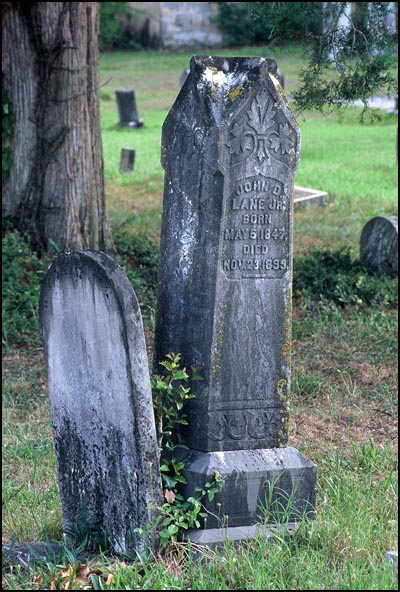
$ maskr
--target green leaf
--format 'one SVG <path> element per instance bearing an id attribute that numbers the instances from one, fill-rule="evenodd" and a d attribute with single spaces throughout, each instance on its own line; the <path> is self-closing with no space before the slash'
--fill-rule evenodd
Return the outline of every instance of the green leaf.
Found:
<path id="1" fill-rule="evenodd" d="M 173 489 L 175 486 L 177 482 L 175 478 L 173 478 L 168 475 L 162 474 L 162 479 L 165 485 L 168 489 Z"/>
<path id="2" fill-rule="evenodd" d="M 160 380 L 156 380 L 154 384 L 153 383 L 153 388 L 157 389 L 158 390 L 167 390 L 168 388 L 168 386 L 164 381 Z"/>
<path id="3" fill-rule="evenodd" d="M 175 380 L 185 380 L 189 378 L 188 374 L 184 371 L 182 370 L 178 370 L 178 371 L 174 373 L 173 378 Z"/>
<path id="4" fill-rule="evenodd" d="M 177 533 L 179 529 L 176 525 L 177 524 L 172 524 L 170 525 L 169 525 L 167 530 L 170 535 L 173 535 Z"/>
<path id="5" fill-rule="evenodd" d="M 184 385 L 179 385 L 179 390 L 178 388 L 180 395 L 185 394 L 185 395 L 189 393 L 190 391 L 190 387 L 185 388 L 185 387 L 182 386 Z"/>
<path id="6" fill-rule="evenodd" d="M 172 465 L 174 468 L 176 472 L 180 472 L 185 466 L 185 463 L 181 461 L 175 461 L 177 460 L 173 458 L 171 461 Z"/>
<path id="7" fill-rule="evenodd" d="M 178 476 L 175 476 L 176 481 L 183 484 L 187 484 L 187 480 L 181 475 L 176 475 Z"/>

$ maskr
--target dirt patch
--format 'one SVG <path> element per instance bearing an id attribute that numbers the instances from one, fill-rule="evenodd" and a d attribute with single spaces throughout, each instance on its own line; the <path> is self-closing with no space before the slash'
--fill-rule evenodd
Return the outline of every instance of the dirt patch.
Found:
<path id="1" fill-rule="evenodd" d="M 144 188 L 142 185 L 132 186 L 128 185 L 124 186 L 120 186 L 111 181 L 106 181 L 105 186 L 108 206 L 111 214 L 114 209 L 123 210 L 128 210 L 131 214 L 140 215 L 147 211 L 152 211 L 156 209 L 161 209 L 162 201 L 162 192 L 158 191 L 150 192 L 148 187 Z"/>
<path id="2" fill-rule="evenodd" d="M 321 454 L 321 445 L 325 450 L 338 451 L 345 457 L 353 448 L 365 443 L 373 442 L 376 447 L 389 445 L 393 452 L 393 458 L 397 460 L 398 440 L 398 422 L 397 418 L 376 408 L 369 406 L 364 409 L 365 414 L 369 412 L 372 417 L 368 419 L 350 409 L 343 409 L 342 413 L 336 416 L 331 416 L 324 414 L 319 410 L 304 406 L 297 406 L 290 416 L 289 445 L 306 452 L 307 456 L 316 462 L 316 457 Z"/>

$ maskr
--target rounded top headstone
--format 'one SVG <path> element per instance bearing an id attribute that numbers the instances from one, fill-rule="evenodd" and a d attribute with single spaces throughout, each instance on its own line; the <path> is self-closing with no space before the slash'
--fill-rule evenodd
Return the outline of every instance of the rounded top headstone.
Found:
<path id="1" fill-rule="evenodd" d="M 360 260 L 361 264 L 371 271 L 379 275 L 386 274 L 392 275 L 398 273 L 398 218 L 395 216 L 377 216 L 369 221 L 363 228 L 360 239 Z"/>
<path id="2" fill-rule="evenodd" d="M 157 509 L 162 503 L 162 488 L 158 465 L 157 440 L 146 346 L 139 304 L 131 284 L 120 266 L 104 252 L 87 250 L 62 253 L 53 262 L 46 274 L 41 287 L 39 308 L 47 370 L 51 415 L 54 432 L 62 512 L 62 527 L 68 543 L 75 545 L 80 538 L 77 528 L 84 518 L 94 531 L 105 536 L 116 553 L 143 552 L 146 544 L 135 532 L 136 527 L 144 528 L 154 520 Z"/>

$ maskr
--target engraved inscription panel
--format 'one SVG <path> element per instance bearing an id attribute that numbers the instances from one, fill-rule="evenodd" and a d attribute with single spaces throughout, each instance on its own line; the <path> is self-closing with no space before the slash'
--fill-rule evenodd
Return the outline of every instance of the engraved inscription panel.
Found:
<path id="1" fill-rule="evenodd" d="M 269 279 L 282 278 L 289 265 L 289 199 L 284 193 L 284 187 L 282 182 L 276 179 L 262 175 L 257 175 L 236 181 L 234 190 L 226 202 L 222 226 L 220 261 L 220 267 L 228 279 L 264 278 Z"/>

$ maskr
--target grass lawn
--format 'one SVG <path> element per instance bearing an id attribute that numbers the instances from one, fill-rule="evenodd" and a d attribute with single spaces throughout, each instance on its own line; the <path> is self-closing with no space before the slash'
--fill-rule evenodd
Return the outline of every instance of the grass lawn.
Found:
<path id="1" fill-rule="evenodd" d="M 163 54 L 146 53 L 136 54 L 122 54 L 118 52 L 104 55 L 101 64 L 103 141 L 108 210 L 112 224 L 120 224 L 127 220 L 133 220 L 136 227 L 157 240 L 159 235 L 163 182 L 163 172 L 160 162 L 161 127 L 179 92 L 179 75 L 190 63 L 191 53 Z M 331 198 L 327 207 L 313 212 L 313 216 L 297 214 L 294 230 L 298 239 L 294 244 L 295 251 L 310 243 L 333 245 L 346 241 L 357 247 L 362 227 L 372 216 L 397 214 L 397 154 L 396 150 L 397 118 L 383 113 L 380 121 L 371 125 L 359 123 L 359 108 L 349 108 L 341 124 L 336 116 L 323 117 L 309 113 L 297 117 L 301 132 L 300 166 L 295 178 L 295 184 L 328 192 Z M 296 87 L 296 75 L 304 64 L 302 50 L 294 48 L 285 49 L 253 48 L 219 51 L 216 55 L 273 56 L 285 75 L 285 90 L 289 95 Z M 135 130 L 114 128 L 118 118 L 114 91 L 119 88 L 135 89 L 139 117 L 144 120 L 145 127 Z M 134 173 L 119 173 L 120 150 L 124 147 L 136 150 Z"/>
<path id="2" fill-rule="evenodd" d="M 359 125 L 359 109 L 349 108 L 341 123 L 334 115 L 324 118 L 311 113 L 298 120 L 301 131 L 301 162 L 294 184 L 329 192 L 327 205 L 294 210 L 294 273 L 292 363 L 292 395 L 289 443 L 315 462 L 318 468 L 317 520 L 302 526 L 295 535 L 252 540 L 235 547 L 227 543 L 221 550 L 193 549 L 183 544 L 171 545 L 164 554 L 142 562 L 109 554 L 85 555 L 64 551 L 60 559 L 46 562 L 37 557 L 32 569 L 3 564 L 3 589 L 79 589 L 78 581 L 88 589 L 125 589 L 372 590 L 397 590 L 397 570 L 385 558 L 385 552 L 398 549 L 397 506 L 397 426 L 397 278 L 377 278 L 362 271 L 357 261 L 361 228 L 375 215 L 397 215 L 397 117 L 382 112 L 382 119 L 372 125 Z M 101 108 L 107 208 L 121 264 L 135 288 L 144 316 L 148 349 L 151 356 L 158 243 L 160 235 L 163 178 L 160 156 L 161 129 L 165 118 L 179 91 L 179 75 L 189 64 L 191 53 L 114 53 L 101 56 Z M 38 293 L 40 282 L 55 254 L 39 261 L 17 236 L 7 232 L 3 240 L 3 545 L 49 540 L 61 542 L 61 514 L 43 354 L 38 321 Z M 289 94 L 296 88 L 298 73 L 304 62 L 303 50 L 294 46 L 283 48 L 247 48 L 215 52 L 219 55 L 274 56 L 285 77 L 285 90 Z M 119 88 L 135 89 L 139 117 L 145 121 L 143 129 L 116 129 L 118 115 L 114 92 Z M 136 149 L 134 173 L 119 174 L 120 149 L 124 147 Z"/>

